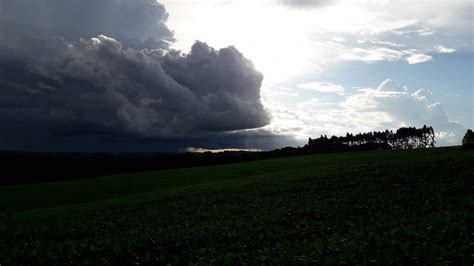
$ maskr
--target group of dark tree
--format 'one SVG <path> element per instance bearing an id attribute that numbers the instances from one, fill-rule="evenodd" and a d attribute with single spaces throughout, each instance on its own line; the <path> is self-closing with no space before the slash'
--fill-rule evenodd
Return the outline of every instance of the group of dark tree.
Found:
<path id="1" fill-rule="evenodd" d="M 309 138 L 308 143 L 302 147 L 287 147 L 269 152 L 279 154 L 283 156 L 322 153 L 352 151 L 372 150 L 385 149 L 404 149 L 425 148 L 434 147 L 436 142 L 434 129 L 430 126 L 425 125 L 421 128 L 411 127 L 403 127 L 396 130 L 395 132 L 391 130 L 369 132 L 354 134 L 348 133 L 344 136 L 336 136 L 328 137 L 324 134 L 318 138 Z"/>
<path id="2" fill-rule="evenodd" d="M 462 143 L 463 147 L 468 148 L 474 148 L 474 132 L 470 129 L 468 129 L 463 138 Z"/>
<path id="3" fill-rule="evenodd" d="M 311 151 L 318 152 L 335 151 L 358 150 L 387 149 L 406 149 L 421 148 L 434 147 L 435 143 L 435 134 L 433 128 L 425 125 L 421 128 L 409 127 L 403 127 L 394 132 L 390 130 L 382 131 L 376 131 L 363 133 L 359 133 L 355 135 L 348 133 L 344 136 L 339 137 L 335 136 L 330 137 L 324 136 L 314 139 L 309 139 L 308 144 L 303 148 Z"/>

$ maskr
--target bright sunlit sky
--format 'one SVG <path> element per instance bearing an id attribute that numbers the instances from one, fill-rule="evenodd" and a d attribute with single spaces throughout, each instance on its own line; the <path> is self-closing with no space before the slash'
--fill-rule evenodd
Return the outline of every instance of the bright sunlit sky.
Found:
<path id="1" fill-rule="evenodd" d="M 204 41 L 214 48 L 222 48 L 232 45 L 253 61 L 256 67 L 265 76 L 261 90 L 261 94 L 265 107 L 272 115 L 272 122 L 266 128 L 276 133 L 293 135 L 303 141 L 309 136 L 327 135 L 410 126 L 432 125 L 437 132 L 438 145 L 458 144 L 465 129 L 474 127 L 473 113 L 474 11 L 472 2 L 463 0 L 413 1 L 358 0 L 351 1 L 325 0 L 283 0 L 279 1 L 249 0 L 201 0 L 197 1 L 165 0 L 164 4 L 170 15 L 167 25 L 175 32 L 174 48 L 187 52 L 196 39 Z"/>

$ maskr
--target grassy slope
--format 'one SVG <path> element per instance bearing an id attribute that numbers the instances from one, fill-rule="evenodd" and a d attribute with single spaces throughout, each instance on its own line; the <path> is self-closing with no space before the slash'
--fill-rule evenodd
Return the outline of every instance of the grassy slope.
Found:
<path id="1" fill-rule="evenodd" d="M 238 178 L 289 171 L 295 172 L 310 171 L 316 172 L 327 169 L 337 169 L 348 165 L 377 164 L 384 161 L 397 160 L 406 160 L 411 159 L 448 156 L 459 156 L 459 148 L 443 148 L 441 149 L 406 151 L 375 151 L 352 153 L 324 154 L 318 155 L 293 157 L 245 163 L 193 168 L 149 172 L 108 176 L 75 180 L 71 181 L 14 186 L 0 186 L 0 211 L 9 210 L 16 211 L 37 208 L 53 207 L 121 197 L 148 192 L 167 192 L 178 188 L 188 187 Z"/>
<path id="2" fill-rule="evenodd" d="M 54 260 L 115 263 L 146 261 L 179 263 L 191 261 L 207 263 L 266 262 L 319 262 L 380 263 L 445 262 L 470 263 L 472 259 L 472 230 L 467 225 L 472 224 L 474 152 L 455 148 L 406 151 L 380 151 L 304 156 L 237 164 L 113 176 L 62 182 L 0 188 L 0 207 L 14 216 L 5 215 L 0 230 L 0 246 L 11 246 L 0 252 L 0 262 L 15 263 L 47 262 Z"/>

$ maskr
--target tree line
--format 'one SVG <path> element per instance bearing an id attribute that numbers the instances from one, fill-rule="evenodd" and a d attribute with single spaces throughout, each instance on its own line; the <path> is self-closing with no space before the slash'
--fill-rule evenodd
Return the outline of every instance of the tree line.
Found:
<path id="1" fill-rule="evenodd" d="M 312 151 L 330 151 L 353 150 L 384 149 L 404 149 L 423 148 L 434 147 L 435 143 L 435 136 L 434 129 L 425 125 L 421 128 L 409 127 L 404 127 L 397 129 L 394 133 L 392 130 L 378 131 L 354 134 L 348 133 L 344 136 L 333 136 L 329 138 L 325 135 L 315 139 L 309 138 L 308 144 L 306 144 L 303 148 Z"/>

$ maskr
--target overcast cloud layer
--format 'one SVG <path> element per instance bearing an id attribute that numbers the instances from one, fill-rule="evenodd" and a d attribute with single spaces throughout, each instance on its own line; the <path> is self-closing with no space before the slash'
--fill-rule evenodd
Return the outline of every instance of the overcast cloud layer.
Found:
<path id="1" fill-rule="evenodd" d="M 208 147 L 268 148 L 276 146 L 274 136 L 266 131 L 237 131 L 262 127 L 269 123 L 270 119 L 260 100 L 260 88 L 263 77 L 245 57 L 233 46 L 216 50 L 201 42 L 196 42 L 187 55 L 169 48 L 169 44 L 174 41 L 173 32 L 165 25 L 168 15 L 164 6 L 151 0 L 88 0 L 36 0 L 32 1 L 0 0 L 0 120 L 2 127 L 0 134 L 0 149 L 103 151 L 170 150 L 182 149 L 202 143 Z M 252 136 L 261 141 L 249 141 L 247 136 Z"/>

